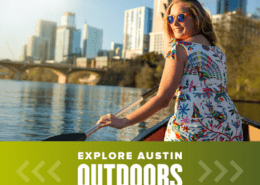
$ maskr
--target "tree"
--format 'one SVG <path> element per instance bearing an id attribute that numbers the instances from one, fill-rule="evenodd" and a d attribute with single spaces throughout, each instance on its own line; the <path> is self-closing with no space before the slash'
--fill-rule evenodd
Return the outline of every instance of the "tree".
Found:
<path id="1" fill-rule="evenodd" d="M 106 85 L 117 85 L 127 87 L 150 88 L 156 85 L 157 84 L 159 84 L 162 73 L 165 58 L 160 54 L 154 53 L 156 52 L 152 52 L 150 53 L 146 53 L 143 55 L 138 56 L 133 59 L 128 61 L 123 64 L 118 64 L 114 65 L 111 67 L 100 81 L 99 84 Z"/>
<path id="2" fill-rule="evenodd" d="M 239 82 L 240 86 L 240 94 L 241 98 L 246 99 L 256 99 L 256 98 L 260 99 L 260 48 L 260 39 L 257 37 L 253 38 L 252 39 L 252 40 L 245 48 L 241 54 L 241 60 L 243 60 L 244 61 L 238 69 L 238 75 L 239 73 L 237 80 Z"/>
<path id="3" fill-rule="evenodd" d="M 224 14 L 218 22 L 214 25 L 218 38 L 218 44 L 222 49 L 225 53 L 227 57 L 227 67 L 228 85 L 229 93 L 232 95 L 236 95 L 237 98 L 243 98 L 248 97 L 252 90 L 249 86 L 254 79 L 250 77 L 247 74 L 251 73 L 253 69 L 249 69 L 249 65 L 257 67 L 257 66 L 251 64 L 255 63 L 256 64 L 257 58 L 252 59 L 252 56 L 257 56 L 257 51 L 259 51 L 259 45 L 257 46 L 259 34 L 257 38 L 255 35 L 256 31 L 260 31 L 259 21 L 256 21 L 252 19 L 245 17 L 241 11 L 238 11 L 234 13 L 229 12 Z"/>

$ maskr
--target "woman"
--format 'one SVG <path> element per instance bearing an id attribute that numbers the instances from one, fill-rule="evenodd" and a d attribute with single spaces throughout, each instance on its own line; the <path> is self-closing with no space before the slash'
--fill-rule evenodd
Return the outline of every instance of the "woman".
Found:
<path id="1" fill-rule="evenodd" d="M 219 48 L 215 46 L 216 38 L 210 17 L 197 0 L 173 0 L 172 4 L 168 8 L 165 23 L 165 28 L 166 34 L 170 40 L 170 50 L 167 55 L 164 69 L 157 95 L 140 108 L 124 118 L 120 119 L 110 114 L 102 117 L 99 121 L 103 126 L 109 126 L 120 129 L 125 127 L 142 121 L 148 118 L 160 110 L 168 106 L 176 91 L 175 112 L 169 121 L 165 135 L 165 141 L 243 141 L 242 122 L 233 102 L 227 94 L 226 85 L 226 57 Z"/>

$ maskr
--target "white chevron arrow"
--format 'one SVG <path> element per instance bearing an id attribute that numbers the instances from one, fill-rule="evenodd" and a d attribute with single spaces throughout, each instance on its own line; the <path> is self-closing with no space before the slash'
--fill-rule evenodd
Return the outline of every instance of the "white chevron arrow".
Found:
<path id="1" fill-rule="evenodd" d="M 229 163 L 237 170 L 237 173 L 229 180 L 233 183 L 243 172 L 243 169 L 241 169 L 233 160 Z"/>
<path id="2" fill-rule="evenodd" d="M 59 161 L 57 161 L 48 171 L 49 174 L 58 182 L 62 181 L 61 180 L 54 172 L 54 170 L 62 163 Z"/>
<path id="3" fill-rule="evenodd" d="M 216 160 L 215 162 L 214 162 L 217 167 L 222 171 L 215 179 L 215 182 L 219 182 L 217 181 L 221 180 L 222 177 L 223 179 L 223 177 L 228 171 L 220 162 Z"/>
<path id="4" fill-rule="evenodd" d="M 32 171 L 32 172 L 42 183 L 46 180 L 38 173 L 38 170 L 46 163 L 43 161 L 41 161 Z"/>
<path id="5" fill-rule="evenodd" d="M 17 169 L 16 173 L 26 182 L 28 182 L 30 179 L 21 172 L 30 164 L 28 163 L 30 162 L 26 161 Z"/>
<path id="6" fill-rule="evenodd" d="M 199 161 L 200 166 L 202 166 L 202 168 L 206 171 L 199 179 L 200 182 L 203 182 L 204 180 L 212 171 L 205 163 L 202 162 L 204 161 Z"/>

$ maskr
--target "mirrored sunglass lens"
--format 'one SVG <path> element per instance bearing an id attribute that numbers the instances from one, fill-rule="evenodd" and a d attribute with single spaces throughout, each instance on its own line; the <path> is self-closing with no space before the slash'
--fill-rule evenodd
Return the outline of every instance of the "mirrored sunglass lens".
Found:
<path id="1" fill-rule="evenodd" d="M 169 17 L 167 18 L 169 23 L 172 24 L 173 22 L 173 16 L 169 15 L 171 16 L 167 16 Z"/>
<path id="2" fill-rule="evenodd" d="M 179 14 L 177 17 L 178 21 L 180 22 L 184 22 L 185 18 L 185 15 L 183 14 Z"/>

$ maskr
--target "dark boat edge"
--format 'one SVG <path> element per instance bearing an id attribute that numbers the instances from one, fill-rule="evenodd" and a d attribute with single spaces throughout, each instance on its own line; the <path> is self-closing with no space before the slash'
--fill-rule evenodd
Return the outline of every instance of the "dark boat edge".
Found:
<path id="1" fill-rule="evenodd" d="M 141 133 L 133 139 L 130 141 L 163 141 L 164 139 L 164 134 L 166 130 L 167 124 L 171 117 L 172 116 L 170 116 L 166 118 L 152 127 L 148 129 Z M 245 117 L 242 117 L 242 121 L 243 123 L 242 127 L 243 129 L 243 133 L 244 141 L 250 141 L 249 132 L 249 126 L 256 127 L 254 128 L 260 129 L 260 123 Z"/>
<path id="2" fill-rule="evenodd" d="M 166 118 L 152 127 L 148 129 L 141 133 L 133 139 L 130 141 L 163 141 L 164 136 L 164 132 L 163 135 L 161 134 L 160 133 L 164 131 L 165 132 L 167 124 L 171 117 L 172 116 L 170 116 Z M 161 138 L 156 138 L 156 136 L 158 136 Z"/>

